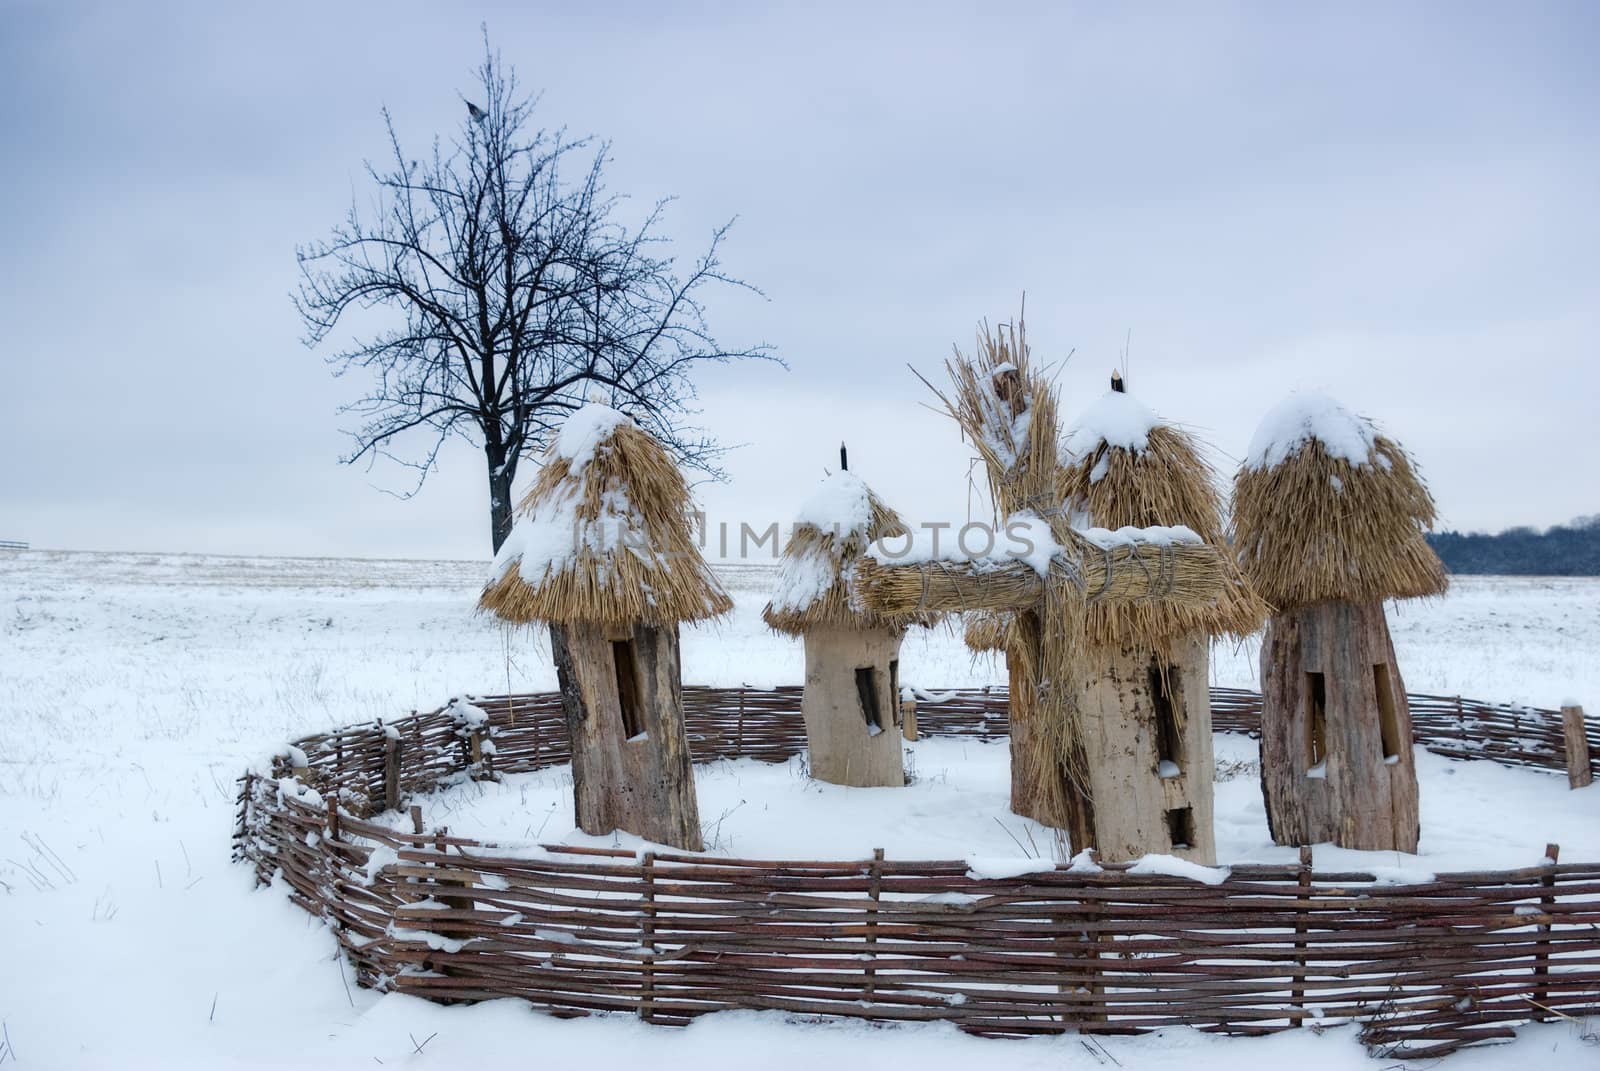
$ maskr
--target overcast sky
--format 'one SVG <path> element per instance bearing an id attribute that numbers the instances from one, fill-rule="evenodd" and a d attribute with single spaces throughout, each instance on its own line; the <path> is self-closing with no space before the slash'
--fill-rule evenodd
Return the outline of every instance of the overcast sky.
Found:
<path id="1" fill-rule="evenodd" d="M 480 51 L 480 20 L 526 84 L 542 89 L 545 120 L 612 139 L 611 186 L 641 199 L 677 194 L 668 229 L 692 255 L 716 222 L 738 215 L 725 260 L 769 296 L 710 295 L 712 325 L 726 343 L 771 342 L 791 366 L 720 369 L 702 380 L 706 426 L 742 448 L 731 459 L 732 485 L 702 489 L 713 520 L 785 521 L 848 439 L 854 468 L 911 518 L 960 516 L 966 508 L 967 452 L 906 365 L 934 374 L 980 319 L 1011 316 L 1024 289 L 1035 358 L 1068 361 L 1060 379 L 1069 416 L 1092 401 L 1130 338 L 1130 388 L 1164 416 L 1199 430 L 1230 474 L 1263 411 L 1293 389 L 1321 388 L 1375 420 L 1416 455 L 1449 527 L 1543 526 L 1600 509 L 1595 431 L 1600 327 L 1600 4 L 1279 4 L 819 5 L 533 4 L 95 5 L 0 2 L 0 536 L 46 547 L 486 558 L 489 530 L 482 461 L 467 447 L 449 450 L 421 497 L 397 501 L 405 474 L 342 467 L 339 404 L 359 392 L 299 342 L 294 247 L 323 235 L 362 191 L 361 161 L 382 154 L 382 105 L 416 143 L 456 127 Z"/>

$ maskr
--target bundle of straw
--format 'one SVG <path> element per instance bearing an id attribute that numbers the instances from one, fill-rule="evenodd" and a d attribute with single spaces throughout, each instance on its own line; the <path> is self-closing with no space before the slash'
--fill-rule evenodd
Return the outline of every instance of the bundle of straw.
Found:
<path id="1" fill-rule="evenodd" d="M 1185 525 L 1212 547 L 1223 547 L 1222 504 L 1213 473 L 1192 437 L 1170 425 L 1158 424 L 1149 430 L 1145 447 L 1109 446 L 1103 438 L 1062 464 L 1061 493 L 1070 516 L 1086 516 L 1095 527 L 1111 528 Z M 1180 636 L 1192 634 L 1247 636 L 1262 625 L 1268 609 L 1229 557 L 1222 557 L 1219 597 L 1210 602 L 1181 599 L 1135 602 L 1101 601 L 1088 609 L 1085 630 L 1091 647 L 1154 646 Z"/>
<path id="2" fill-rule="evenodd" d="M 988 577 L 983 587 L 995 601 L 981 605 L 974 590 L 954 579 L 950 609 L 988 609 L 1009 614 L 1006 653 L 1014 684 L 1011 700 L 1012 808 L 1050 825 L 1083 830 L 1091 820 L 1073 800 L 1087 800 L 1085 762 L 1076 732 L 1079 629 L 1068 604 L 1076 590 L 1064 581 L 1066 595 L 1045 601 L 1042 580 L 1024 565 L 1020 571 L 1008 568 L 1005 577 Z M 948 394 L 920 376 L 974 447 L 985 467 L 996 520 L 1027 510 L 1045 518 L 1059 517 L 1056 395 L 1046 377 L 1032 365 L 1023 316 L 996 329 L 982 323 L 971 358 L 956 350 L 944 366 L 953 388 Z M 866 602 L 881 612 L 905 612 L 908 594 L 918 609 L 931 609 L 918 579 L 914 595 L 904 588 L 916 571 L 880 569 L 865 561 L 856 580 Z M 924 578 L 950 579 L 955 571 L 931 566 L 921 571 Z"/>
<path id="3" fill-rule="evenodd" d="M 862 600 L 879 612 L 894 615 L 918 613 L 983 612 L 994 614 L 1025 612 L 1042 604 L 1049 589 L 1059 586 L 1077 591 L 1086 610 L 1110 603 L 1170 603 L 1196 612 L 1216 601 L 1223 589 L 1225 572 L 1218 548 L 1204 543 L 1122 543 L 1103 548 L 1069 531 L 1070 547 L 1054 559 L 1047 579 L 1026 562 L 935 562 L 891 564 L 864 557 L 857 567 L 855 585 Z M 1062 627 L 1081 634 L 1081 620 L 1063 620 Z"/>
<path id="4" fill-rule="evenodd" d="M 1010 644 L 1010 635 L 1013 625 L 1013 619 L 1010 613 L 999 611 L 975 611 L 963 612 L 963 639 L 967 648 L 976 653 L 1005 652 Z"/>
<path id="5" fill-rule="evenodd" d="M 519 524 L 570 526 L 572 530 L 547 532 L 549 537 L 570 539 L 574 553 L 545 567 L 539 575 L 523 576 L 523 561 L 514 561 L 484 588 L 478 608 L 512 623 L 540 622 L 659 626 L 714 617 L 730 610 L 733 603 L 700 554 L 692 535 L 689 492 L 681 473 L 661 444 L 631 421 L 622 420 L 599 442 L 577 472 L 552 441 L 536 481 L 519 506 Z M 615 514 L 619 501 L 630 508 L 625 518 Z M 609 530 L 606 526 L 627 526 L 627 532 Z"/>
<path id="6" fill-rule="evenodd" d="M 997 520 L 1028 509 L 1046 517 L 1058 504 L 1057 401 L 1048 381 L 1033 367 L 1021 316 L 1014 324 L 1004 324 L 994 331 L 986 322 L 980 327 L 974 356 L 968 358 L 958 350 L 944 364 L 953 386 L 953 398 L 919 375 L 974 446 L 984 463 Z"/>
<path id="7" fill-rule="evenodd" d="M 1366 462 L 1359 464 L 1331 455 L 1317 439 L 1308 439 L 1297 451 L 1272 467 L 1242 467 L 1235 480 L 1232 537 L 1244 572 L 1256 589 L 1280 611 L 1331 600 L 1358 602 L 1443 594 L 1448 582 L 1443 566 L 1423 535 L 1437 517 L 1433 500 L 1407 454 L 1387 436 L 1375 435 Z"/>

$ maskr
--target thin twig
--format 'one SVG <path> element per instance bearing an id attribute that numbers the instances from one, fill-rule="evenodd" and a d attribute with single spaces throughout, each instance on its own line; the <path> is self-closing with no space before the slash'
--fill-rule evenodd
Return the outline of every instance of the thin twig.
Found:
<path id="1" fill-rule="evenodd" d="M 1005 824 L 1001 821 L 999 817 L 995 815 L 994 820 L 1013 841 L 1024 854 L 1031 858 L 1037 858 L 1036 852 L 1030 852 Z"/>

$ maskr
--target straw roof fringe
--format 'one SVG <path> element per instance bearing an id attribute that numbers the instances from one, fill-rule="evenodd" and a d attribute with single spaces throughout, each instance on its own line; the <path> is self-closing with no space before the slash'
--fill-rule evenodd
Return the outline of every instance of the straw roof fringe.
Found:
<path id="1" fill-rule="evenodd" d="M 497 563 L 498 572 L 482 592 L 478 608 L 512 623 L 544 622 L 663 626 L 717 616 L 730 610 L 733 603 L 701 555 L 691 532 L 689 488 L 664 446 L 630 420 L 600 421 L 598 435 L 577 457 L 562 456 L 559 440 L 552 440 L 537 479 L 520 504 L 518 525 Z M 537 544 L 545 550 L 553 543 L 566 551 L 547 560 L 524 560 L 521 547 Z M 539 574 L 523 576 L 524 565 Z"/>
<path id="2" fill-rule="evenodd" d="M 903 629 L 912 624 L 931 624 L 937 615 L 915 613 L 894 615 L 878 613 L 851 599 L 850 586 L 856 564 L 868 546 L 880 539 L 902 537 L 910 533 L 902 518 L 862 483 L 869 517 L 865 526 L 846 531 L 835 525 L 825 528 L 804 520 L 796 523 L 782 555 L 778 592 L 763 610 L 763 620 L 773 629 L 791 635 L 801 635 L 811 629 L 825 627 Z"/>
<path id="3" fill-rule="evenodd" d="M 966 648 L 975 653 L 1006 652 L 1011 644 L 1009 638 L 1013 623 L 1013 615 L 1003 611 L 975 610 L 962 613 L 963 637 Z"/>
<path id="4" fill-rule="evenodd" d="M 1191 435 L 1159 421 L 1148 430 L 1144 447 L 1109 446 L 1103 437 L 1084 443 L 1078 453 L 1062 460 L 1060 492 L 1069 512 L 1100 528 L 1184 526 L 1193 530 L 1206 544 L 1223 549 L 1224 582 L 1220 596 L 1211 604 L 1175 600 L 1090 605 L 1084 625 L 1089 647 L 1153 646 L 1192 633 L 1243 638 L 1260 628 L 1269 609 L 1225 551 L 1221 498 L 1214 473 Z"/>
<path id="5" fill-rule="evenodd" d="M 1423 536 L 1436 520 L 1435 503 L 1408 455 L 1393 440 L 1375 433 L 1365 464 L 1331 455 L 1320 440 L 1311 437 L 1277 465 L 1241 468 L 1235 479 L 1232 536 L 1243 571 L 1261 595 L 1281 611 L 1331 600 L 1356 602 L 1430 596 L 1444 593 L 1448 583 L 1444 567 Z"/>

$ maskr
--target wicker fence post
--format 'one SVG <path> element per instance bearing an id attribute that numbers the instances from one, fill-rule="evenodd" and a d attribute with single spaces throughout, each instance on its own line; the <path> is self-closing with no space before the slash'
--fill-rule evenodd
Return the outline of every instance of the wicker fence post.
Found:
<path id="1" fill-rule="evenodd" d="M 1091 1033 L 1096 1031 L 1088 1024 L 1105 1022 L 1107 1018 L 1103 1005 L 1104 985 L 1101 980 L 1100 963 L 1100 949 L 1103 931 L 1103 902 L 1098 896 L 1087 900 L 1085 904 L 1084 919 L 1087 925 L 1085 933 L 1089 940 L 1083 950 L 1083 958 L 1085 974 L 1084 989 L 1086 996 L 1082 1018 L 1077 1024 L 1078 1033 Z"/>
<path id="2" fill-rule="evenodd" d="M 385 735 L 384 752 L 384 783 L 383 810 L 394 810 L 400 808 L 400 780 L 402 757 L 402 743 L 398 731 L 389 726 L 382 726 Z"/>
<path id="3" fill-rule="evenodd" d="M 1306 935 L 1309 929 L 1310 892 L 1313 866 L 1313 848 L 1308 845 L 1301 845 L 1299 851 L 1299 868 L 1297 876 L 1298 891 L 1296 900 L 1295 953 L 1294 961 L 1296 973 L 1291 991 L 1291 1001 L 1294 1009 L 1289 1017 L 1294 1026 L 1302 1026 L 1305 1020 L 1304 1001 L 1308 960 Z"/>
<path id="4" fill-rule="evenodd" d="M 1546 871 L 1540 882 L 1547 891 L 1539 900 L 1545 920 L 1538 925 L 1538 932 L 1545 937 L 1538 942 L 1534 965 L 1536 1020 L 1545 1021 L 1552 1017 L 1548 1006 L 1550 998 L 1549 992 L 1550 976 L 1549 964 L 1550 944 L 1548 938 L 1551 928 L 1548 919 L 1555 902 L 1554 890 L 1555 876 L 1554 871 L 1559 858 L 1559 844 L 1547 844 L 1545 857 Z"/>
<path id="5" fill-rule="evenodd" d="M 346 928 L 341 914 L 333 910 L 333 905 L 339 898 L 337 883 L 339 878 L 338 845 L 341 834 L 341 827 L 336 794 L 331 791 L 326 798 L 326 812 L 324 833 L 318 845 L 318 852 L 322 871 L 318 885 L 318 892 L 323 901 L 321 916 L 330 923 L 336 934 Z"/>
<path id="6" fill-rule="evenodd" d="M 738 707 L 736 737 L 734 754 L 736 758 L 743 756 L 744 723 L 745 715 L 745 687 L 742 683 L 738 691 Z"/>
<path id="7" fill-rule="evenodd" d="M 918 741 L 917 705 L 916 700 L 913 698 L 901 700 L 902 721 L 904 740 L 911 742 Z"/>
<path id="8" fill-rule="evenodd" d="M 643 896 L 640 944 L 646 954 L 643 962 L 639 1016 L 646 1023 L 653 1022 L 655 939 L 655 922 L 656 910 L 654 881 L 655 853 L 645 853 L 642 862 L 642 874 L 645 887 Z"/>
<path id="9" fill-rule="evenodd" d="M 1575 789 L 1593 784 L 1593 777 L 1590 754 L 1585 729 L 1584 709 L 1575 703 L 1561 706 L 1564 736 L 1564 748 L 1570 788 Z"/>
<path id="10" fill-rule="evenodd" d="M 867 947 L 864 974 L 863 1000 L 869 1005 L 874 1001 L 876 973 L 875 963 L 882 870 L 885 853 L 884 848 L 876 848 L 869 871 L 868 903 L 865 908 L 867 915 L 865 943 Z"/>

